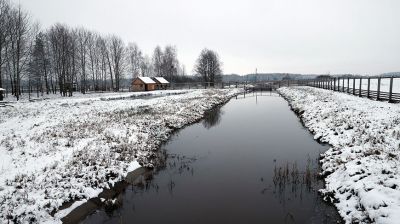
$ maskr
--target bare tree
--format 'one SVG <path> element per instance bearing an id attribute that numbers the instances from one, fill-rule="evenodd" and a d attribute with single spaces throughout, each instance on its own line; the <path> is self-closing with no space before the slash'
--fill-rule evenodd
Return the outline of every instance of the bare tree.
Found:
<path id="1" fill-rule="evenodd" d="M 29 81 L 30 85 L 32 81 L 33 82 L 32 84 L 36 87 L 37 97 L 39 97 L 39 93 L 43 93 L 43 84 L 45 84 L 45 86 L 47 94 L 49 93 L 49 88 L 47 80 L 48 69 L 49 65 L 49 61 L 46 54 L 45 49 L 45 40 L 44 42 L 45 37 L 44 37 L 43 33 L 39 33 L 36 37 L 35 41 L 31 55 L 31 58 L 28 67 Z"/>
<path id="2" fill-rule="evenodd" d="M 220 59 L 217 53 L 211 50 L 205 49 L 203 49 L 197 61 L 194 69 L 197 74 L 198 75 L 202 77 L 204 82 L 209 83 L 213 87 L 214 83 L 220 81 L 222 72 Z"/>
<path id="3" fill-rule="evenodd" d="M 145 77 L 149 77 L 154 75 L 153 71 L 154 71 L 152 62 L 149 56 L 147 55 L 145 55 L 141 63 L 141 75 Z"/>
<path id="4" fill-rule="evenodd" d="M 28 57 L 30 48 L 30 28 L 29 17 L 27 13 L 22 10 L 20 5 L 16 8 L 11 9 L 9 30 L 10 34 L 10 44 L 9 53 L 10 69 L 11 71 L 10 76 L 13 83 L 12 90 L 13 95 L 19 100 L 21 93 L 21 79 L 22 73 L 28 61 Z"/>
<path id="5" fill-rule="evenodd" d="M 166 46 L 164 51 L 162 55 L 162 61 L 161 72 L 160 76 L 166 77 L 170 79 L 170 81 L 173 81 L 173 77 L 176 76 L 178 72 L 179 62 L 177 58 L 177 51 L 175 47 L 173 46 Z"/>
<path id="6" fill-rule="evenodd" d="M 83 28 L 78 28 L 80 29 L 75 30 L 77 38 L 76 37 L 77 45 L 77 51 L 79 63 L 80 71 L 80 91 L 84 94 L 86 93 L 87 87 L 87 71 L 86 73 L 87 65 L 87 60 L 89 48 L 90 32 L 87 30 Z"/>
<path id="7" fill-rule="evenodd" d="M 52 57 L 54 57 L 53 62 L 54 72 L 57 74 L 58 84 L 62 96 L 72 96 L 73 87 L 76 70 L 75 65 L 75 47 L 74 38 L 70 30 L 67 26 L 60 24 L 56 24 L 50 29 L 49 33 L 52 50 Z"/>
<path id="8" fill-rule="evenodd" d="M 109 46 L 110 50 L 111 62 L 115 79 L 115 91 L 119 91 L 120 87 L 120 81 L 122 78 L 124 68 L 125 48 L 124 44 L 121 38 L 116 36 L 111 36 L 109 40 Z"/>
<path id="9" fill-rule="evenodd" d="M 99 59 L 102 55 L 101 56 L 103 46 L 105 45 L 104 41 L 105 40 L 100 37 L 100 35 L 96 33 L 90 32 L 89 35 L 88 44 L 90 68 L 92 76 L 92 90 L 96 90 L 95 91 L 99 90 L 98 73 L 98 69 Z"/>
<path id="10" fill-rule="evenodd" d="M 140 73 L 141 66 L 143 59 L 142 53 L 138 46 L 134 43 L 129 43 L 127 49 L 127 62 L 129 63 L 130 73 L 132 74 L 133 78 L 137 77 L 141 74 Z"/>
<path id="11" fill-rule="evenodd" d="M 0 88 L 3 88 L 3 67 L 7 61 L 6 54 L 7 56 L 6 51 L 8 47 L 9 42 L 9 38 L 10 14 L 10 6 L 8 1 L 4 0 L 0 0 Z M 3 94 L 0 90 L 0 101 L 4 100 L 3 99 Z"/>
<path id="12" fill-rule="evenodd" d="M 154 72 L 154 75 L 159 77 L 160 76 L 164 76 L 162 75 L 163 59 L 163 54 L 162 50 L 160 46 L 157 46 L 154 51 L 152 59 Z"/>

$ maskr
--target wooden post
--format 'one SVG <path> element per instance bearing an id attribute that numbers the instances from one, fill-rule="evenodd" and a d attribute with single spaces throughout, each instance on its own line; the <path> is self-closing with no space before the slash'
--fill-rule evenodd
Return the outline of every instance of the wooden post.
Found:
<path id="1" fill-rule="evenodd" d="M 389 102 L 391 103 L 392 102 L 392 98 L 393 84 L 393 77 L 391 77 L 390 80 L 389 95 Z"/>
<path id="2" fill-rule="evenodd" d="M 338 84 L 337 85 L 337 90 L 335 91 L 340 91 L 340 79 L 338 76 L 337 81 Z"/>
<path id="3" fill-rule="evenodd" d="M 370 98 L 370 78 L 368 78 L 368 82 L 367 93 L 367 98 Z"/>
<path id="4" fill-rule="evenodd" d="M 362 97 L 362 90 L 361 92 L 362 86 L 362 78 L 360 78 L 359 89 L 359 97 Z"/>
<path id="5" fill-rule="evenodd" d="M 342 82 L 342 92 L 344 92 L 345 86 L 345 79 L 343 77 Z"/>
<path id="6" fill-rule="evenodd" d="M 377 99 L 379 102 L 380 96 L 380 89 L 381 81 L 381 77 L 379 77 L 378 80 L 377 95 Z"/>
<path id="7" fill-rule="evenodd" d="M 336 88 L 336 78 L 333 78 L 333 90 L 337 89 Z"/>
<path id="8" fill-rule="evenodd" d="M 353 95 L 355 95 L 355 78 L 353 78 Z"/>
<path id="9" fill-rule="evenodd" d="M 348 76 L 347 83 L 347 93 L 349 93 L 349 78 Z"/>

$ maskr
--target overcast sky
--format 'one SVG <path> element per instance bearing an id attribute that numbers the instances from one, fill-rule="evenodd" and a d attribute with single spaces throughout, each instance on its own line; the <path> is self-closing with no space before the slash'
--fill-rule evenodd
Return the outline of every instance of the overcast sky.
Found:
<path id="1" fill-rule="evenodd" d="M 107 34 L 111 33 L 119 35 L 127 42 L 136 42 L 145 53 L 152 54 L 154 46 L 171 44 L 177 47 L 179 60 L 185 65 L 188 71 L 192 71 L 193 65 L 202 48 L 207 48 L 217 51 L 223 62 L 224 73 L 232 73 L 245 74 L 254 72 L 257 67 L 259 72 L 324 73 L 349 73 L 372 74 L 395 71 L 400 71 L 400 0 L 244 0 L 240 1 L 230 0 L 64 0 L 12 0 L 20 3 L 27 10 L 46 28 L 57 22 L 64 23 L 73 26 L 81 26 Z"/>

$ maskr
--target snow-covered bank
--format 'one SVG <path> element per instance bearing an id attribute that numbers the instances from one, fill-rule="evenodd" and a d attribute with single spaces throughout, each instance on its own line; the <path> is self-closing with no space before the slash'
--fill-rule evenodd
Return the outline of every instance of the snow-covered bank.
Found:
<path id="1" fill-rule="evenodd" d="M 149 99 L 124 99 L 133 93 L 90 95 L 84 97 L 60 98 L 34 102 L 18 102 L 9 107 L 0 107 L 0 212 L 0 223 L 5 223 L 9 220 L 22 223 L 35 222 L 39 223 L 48 222 L 55 223 L 60 222 L 60 216 L 52 217 L 51 213 L 57 210 L 63 203 L 74 200 L 84 200 L 98 195 L 103 189 L 121 180 L 129 172 L 140 166 L 153 166 L 156 161 L 157 148 L 163 141 L 167 140 L 173 130 L 200 119 L 205 111 L 230 99 L 238 90 L 214 90 L 195 90 L 185 91 L 178 95 L 172 95 Z"/>
<path id="2" fill-rule="evenodd" d="M 307 128 L 315 134 L 315 138 L 333 145 L 330 149 L 322 155 L 321 163 L 326 182 L 326 188 L 321 190 L 325 199 L 333 201 L 346 223 L 398 223 L 400 219 L 400 164 L 399 160 L 400 148 L 400 105 L 374 101 L 364 98 L 360 98 L 342 93 L 309 87 L 296 87 L 292 88 L 282 88 L 278 90 L 288 101 L 294 111 L 298 113 Z"/>

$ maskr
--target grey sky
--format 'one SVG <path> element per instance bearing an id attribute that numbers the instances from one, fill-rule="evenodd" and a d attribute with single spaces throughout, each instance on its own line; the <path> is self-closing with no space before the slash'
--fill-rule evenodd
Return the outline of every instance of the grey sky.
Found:
<path id="1" fill-rule="evenodd" d="M 83 26 L 105 34 L 112 33 L 119 35 L 126 41 L 135 41 L 144 52 L 150 55 L 156 45 L 172 44 L 178 48 L 178 57 L 190 72 L 201 49 L 206 47 L 217 51 L 222 59 L 224 72 L 244 74 L 254 72 L 255 68 L 260 72 L 325 73 L 355 73 L 372 74 L 395 71 L 400 71 L 400 0 L 245 0 L 241 1 L 229 0 L 204 0 L 198 1 L 180 0 L 19 0 L 22 6 L 27 9 L 45 28 L 57 22 L 65 23 L 74 26 Z"/>

